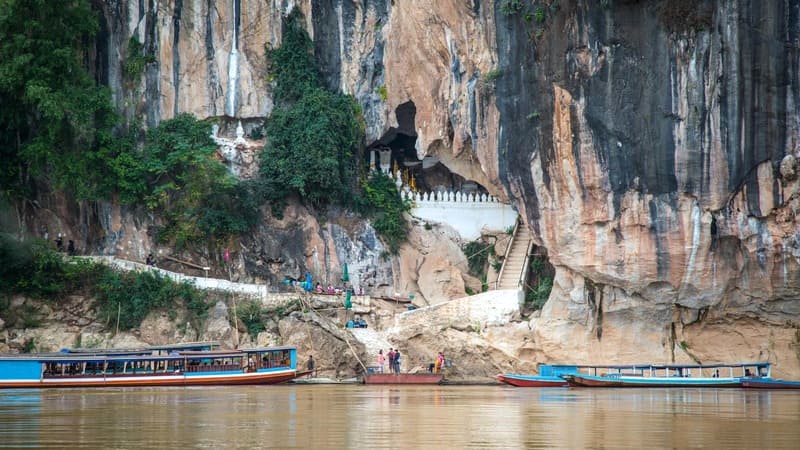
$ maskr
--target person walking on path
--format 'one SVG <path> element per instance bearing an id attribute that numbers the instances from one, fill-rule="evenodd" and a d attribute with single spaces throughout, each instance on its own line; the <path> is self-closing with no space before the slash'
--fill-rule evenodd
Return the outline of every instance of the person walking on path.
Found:
<path id="1" fill-rule="evenodd" d="M 384 367 L 386 360 L 384 355 L 382 349 L 380 349 L 377 357 L 377 361 L 378 369 L 379 373 L 384 373 Z"/>

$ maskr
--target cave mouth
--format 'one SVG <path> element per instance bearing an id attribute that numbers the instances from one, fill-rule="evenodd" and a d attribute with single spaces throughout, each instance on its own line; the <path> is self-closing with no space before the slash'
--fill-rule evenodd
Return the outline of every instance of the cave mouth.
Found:
<path id="1" fill-rule="evenodd" d="M 364 160 L 370 162 L 371 169 L 394 173 L 396 169 L 403 178 L 405 185 L 418 192 L 461 192 L 467 194 L 488 194 L 488 190 L 476 182 L 467 179 L 451 171 L 437 156 L 427 156 L 420 160 L 417 155 L 417 135 L 415 125 L 416 108 L 412 100 L 398 106 L 395 111 L 398 127 L 392 127 L 379 139 L 366 147 Z"/>

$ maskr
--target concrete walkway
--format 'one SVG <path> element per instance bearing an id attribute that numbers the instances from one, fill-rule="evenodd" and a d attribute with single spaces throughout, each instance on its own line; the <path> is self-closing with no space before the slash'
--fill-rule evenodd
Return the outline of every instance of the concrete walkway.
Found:
<path id="1" fill-rule="evenodd" d="M 366 352 L 370 359 L 364 362 L 367 366 L 376 365 L 377 363 L 377 355 L 379 350 L 383 350 L 384 354 L 386 354 L 389 348 L 396 346 L 386 340 L 385 333 L 372 328 L 354 328 L 350 330 L 355 339 L 357 340 L 365 346 Z"/>

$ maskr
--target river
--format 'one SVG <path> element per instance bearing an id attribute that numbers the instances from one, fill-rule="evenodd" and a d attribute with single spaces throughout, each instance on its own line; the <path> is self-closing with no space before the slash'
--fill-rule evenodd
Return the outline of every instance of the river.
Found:
<path id="1" fill-rule="evenodd" d="M 606 389 L 523 388 L 492 386 L 439 386 L 282 385 L 242 387 L 15 390 L 0 391 L 0 447 L 101 448 L 372 448 L 619 448 L 800 448 L 800 392 L 750 391 L 735 389 Z"/>

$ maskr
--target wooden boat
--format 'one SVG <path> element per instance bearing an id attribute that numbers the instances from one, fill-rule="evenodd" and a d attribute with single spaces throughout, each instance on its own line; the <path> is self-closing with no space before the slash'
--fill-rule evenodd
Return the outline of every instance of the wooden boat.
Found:
<path id="1" fill-rule="evenodd" d="M 408 373 L 394 374 L 388 373 L 384 374 L 378 373 L 371 373 L 364 376 L 364 384 L 438 384 L 442 382 L 443 374 L 425 373 Z"/>
<path id="2" fill-rule="evenodd" d="M 117 354 L 113 351 L 95 354 L 82 352 L 76 353 L 46 354 L 0 355 L 0 388 L 46 388 L 132 386 L 180 386 L 274 384 L 292 380 L 296 375 L 296 349 L 292 347 L 273 347 L 242 350 L 212 351 L 177 351 L 167 355 Z"/>
<path id="3" fill-rule="evenodd" d="M 561 376 L 565 375 L 578 373 L 578 365 L 557 365 L 543 364 L 539 366 L 539 375 L 500 374 L 495 377 L 498 380 L 513 386 L 522 387 L 564 387 L 568 386 L 567 381 Z"/>
<path id="4" fill-rule="evenodd" d="M 558 377 L 548 377 L 532 375 L 502 374 L 495 377 L 497 380 L 517 387 L 565 387 L 569 385 L 564 378 Z"/>
<path id="5" fill-rule="evenodd" d="M 751 378 L 742 380 L 742 387 L 750 389 L 800 389 L 800 381 L 773 379 L 765 379 Z"/>
<path id="6" fill-rule="evenodd" d="M 719 388 L 728 387 L 742 387 L 743 380 L 759 378 L 769 379 L 770 369 L 770 363 L 751 363 L 722 364 L 708 365 L 653 365 L 655 364 L 608 366 L 579 366 L 579 369 L 589 369 L 593 374 L 580 373 L 563 375 L 571 387 L 715 387 Z M 597 370 L 606 370 L 606 372 L 597 374 Z"/>

